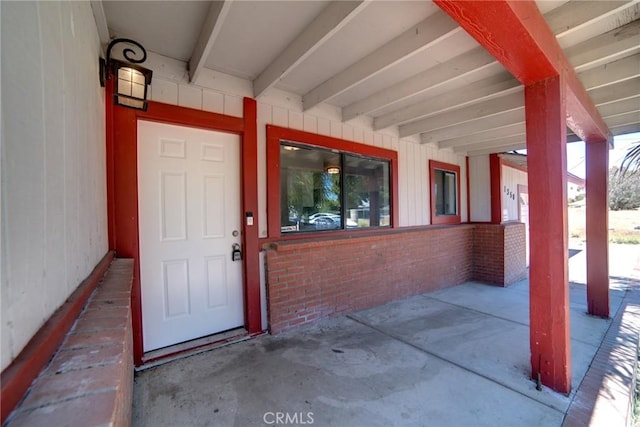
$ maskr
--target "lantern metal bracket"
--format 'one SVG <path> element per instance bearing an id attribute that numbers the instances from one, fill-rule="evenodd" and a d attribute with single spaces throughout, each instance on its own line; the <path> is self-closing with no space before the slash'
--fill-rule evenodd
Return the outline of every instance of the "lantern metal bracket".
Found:
<path id="1" fill-rule="evenodd" d="M 147 53 L 144 47 L 138 42 L 131 39 L 123 38 L 116 38 L 109 43 L 106 52 L 106 59 L 100 58 L 100 83 L 103 88 L 105 85 L 105 81 L 110 79 L 112 71 L 111 49 L 117 44 L 122 43 L 127 43 L 133 45 L 139 49 L 139 53 L 133 49 L 128 47 L 122 50 L 122 54 L 126 60 L 133 64 L 139 64 L 146 61 Z M 140 56 L 140 59 L 135 57 Z"/>

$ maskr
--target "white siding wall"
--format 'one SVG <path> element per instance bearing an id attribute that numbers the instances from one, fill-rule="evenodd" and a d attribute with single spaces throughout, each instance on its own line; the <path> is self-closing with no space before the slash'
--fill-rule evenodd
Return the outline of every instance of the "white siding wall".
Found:
<path id="1" fill-rule="evenodd" d="M 502 184 L 501 193 L 503 213 L 501 217 L 502 221 L 519 221 L 518 210 L 519 201 L 518 196 L 518 184 L 527 186 L 527 174 L 524 172 L 506 165 L 502 165 Z M 506 212 L 507 217 L 504 216 Z"/>
<path id="2" fill-rule="evenodd" d="M 469 157 L 470 193 L 470 203 L 471 207 L 470 214 L 472 222 L 486 222 L 491 221 L 491 199 L 490 176 L 490 163 L 488 155 Z"/>
<path id="3" fill-rule="evenodd" d="M 90 2 L 4 2 L 0 3 L 2 67 L 2 174 L 1 197 L 2 202 L 1 351 L 2 370 L 10 363 L 33 335 L 91 271 L 107 251 L 104 96 L 98 80 L 98 61 L 100 47 Z"/>
<path id="4" fill-rule="evenodd" d="M 271 124 L 334 137 L 398 151 L 399 165 L 399 214 L 401 226 L 426 225 L 430 223 L 428 160 L 432 159 L 459 165 L 461 169 L 461 220 L 467 222 L 466 173 L 465 156 L 459 155 L 450 150 L 439 150 L 431 145 L 421 145 L 418 138 L 399 140 L 396 128 L 391 128 L 378 132 L 373 132 L 371 120 L 360 118 L 342 124 L 339 108 L 324 104 L 303 112 L 301 96 L 273 89 L 258 99 L 259 207 L 259 236 L 267 237 L 266 204 L 266 125 Z M 242 117 L 242 97 L 252 97 L 252 82 L 204 69 L 198 86 L 188 83 L 188 76 L 184 63 L 151 53 L 145 66 L 155 70 L 151 91 L 151 98 L 156 101 Z"/>

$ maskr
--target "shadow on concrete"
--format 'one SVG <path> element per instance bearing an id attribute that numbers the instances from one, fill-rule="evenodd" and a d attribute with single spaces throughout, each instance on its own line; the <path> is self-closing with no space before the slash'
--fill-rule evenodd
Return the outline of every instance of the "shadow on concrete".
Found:
<path id="1" fill-rule="evenodd" d="M 390 425 L 473 426 L 517 425 L 560 426 L 575 394 L 564 396 L 545 388 L 538 392 L 530 378 L 528 311 L 528 283 L 524 281 L 508 288 L 500 288 L 472 282 L 435 292 L 416 296 L 320 323 L 316 326 L 277 336 L 265 336 L 203 353 L 137 373 L 135 381 L 133 425 L 231 425 L 246 426 L 276 424 L 279 416 L 286 421 L 326 426 L 386 426 Z M 612 321 L 585 315 L 586 287 L 571 285 L 572 380 L 574 385 L 580 385 Z M 624 291 L 616 291 L 612 297 L 618 306 L 623 299 Z M 623 379 L 624 367 L 617 375 Z"/>

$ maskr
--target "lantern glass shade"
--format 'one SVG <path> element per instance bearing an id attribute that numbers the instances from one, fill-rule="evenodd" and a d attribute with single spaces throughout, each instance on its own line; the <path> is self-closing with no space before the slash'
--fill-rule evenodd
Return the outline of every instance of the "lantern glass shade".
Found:
<path id="1" fill-rule="evenodd" d="M 150 82 L 152 71 L 144 68 L 124 63 L 117 61 L 113 61 L 114 65 L 114 76 L 116 76 L 116 91 L 114 94 L 114 102 L 119 105 L 146 111 L 147 107 L 147 87 Z"/>

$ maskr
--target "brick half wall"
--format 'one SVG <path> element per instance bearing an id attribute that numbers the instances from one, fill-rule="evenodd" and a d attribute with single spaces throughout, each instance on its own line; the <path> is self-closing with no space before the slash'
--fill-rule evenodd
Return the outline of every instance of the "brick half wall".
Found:
<path id="1" fill-rule="evenodd" d="M 133 272 L 133 259 L 114 259 L 106 274 L 85 305 L 79 317 L 47 366 L 33 382 L 19 406 L 11 414 L 3 427 L 38 426 L 130 426 L 133 394 L 133 362 L 131 304 L 131 291 Z"/>
<path id="2" fill-rule="evenodd" d="M 500 224 L 476 224 L 474 231 L 473 255 L 474 261 L 474 269 L 473 280 L 501 286 L 508 286 L 525 278 L 527 274 L 526 267 L 526 247 L 525 224 L 516 222 Z"/>
<path id="3" fill-rule="evenodd" d="M 372 307 L 389 301 L 462 283 L 473 278 L 474 225 L 459 225 L 450 227 L 403 230 L 396 230 L 382 234 L 358 237 L 308 241 L 289 241 L 270 244 L 266 252 L 266 275 L 268 294 L 268 313 L 271 332 L 278 333 L 303 325 L 312 323 L 321 318 L 333 317 Z"/>

